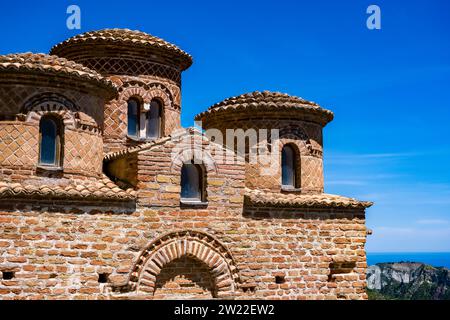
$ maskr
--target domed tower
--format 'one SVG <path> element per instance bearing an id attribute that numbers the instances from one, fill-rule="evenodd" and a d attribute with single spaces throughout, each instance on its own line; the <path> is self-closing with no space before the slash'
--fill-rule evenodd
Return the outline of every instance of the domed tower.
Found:
<path id="1" fill-rule="evenodd" d="M 9 183 L 27 183 L 39 185 L 44 179 L 46 183 L 63 184 L 69 179 L 92 180 L 96 181 L 103 177 L 102 170 L 103 146 L 102 133 L 104 125 L 103 110 L 105 101 L 115 96 L 116 89 L 111 81 L 103 78 L 100 74 L 72 61 L 50 55 L 26 53 L 0 56 L 0 180 Z"/>
<path id="2" fill-rule="evenodd" d="M 227 147 L 239 151 L 236 147 L 242 142 L 246 149 L 242 153 L 246 158 L 246 186 L 250 189 L 277 192 L 322 193 L 324 189 L 322 155 L 323 147 L 322 128 L 333 119 L 333 113 L 320 107 L 316 103 L 282 93 L 264 91 L 245 94 L 236 97 L 232 97 L 214 105 L 204 112 L 196 116 L 196 121 L 200 121 L 207 135 L 216 136 L 217 130 L 221 133 Z M 250 156 L 249 152 L 253 152 L 254 158 Z M 266 153 L 268 157 L 262 157 Z"/>
<path id="3" fill-rule="evenodd" d="M 69 39 L 57 45 L 52 49 L 51 53 L 77 62 L 100 73 L 114 82 L 119 88 L 119 94 L 117 98 L 109 102 L 105 108 L 105 123 L 104 140 L 106 153 L 117 151 L 168 135 L 181 127 L 180 121 L 181 103 L 181 73 L 192 65 L 192 57 L 174 45 L 154 36 L 142 32 L 125 29 L 107 29 L 82 34 Z"/>

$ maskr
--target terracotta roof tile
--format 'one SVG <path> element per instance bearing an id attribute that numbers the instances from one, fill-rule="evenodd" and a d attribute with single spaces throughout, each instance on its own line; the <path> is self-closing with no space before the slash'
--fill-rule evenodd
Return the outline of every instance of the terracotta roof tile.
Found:
<path id="1" fill-rule="evenodd" d="M 278 92 L 262 91 L 264 92 L 255 91 L 255 92 L 243 94 L 238 96 L 228 98 L 212 106 L 206 111 L 197 115 L 195 119 L 200 120 L 205 117 L 219 112 L 244 110 L 248 111 L 255 110 L 266 110 L 268 109 L 275 110 L 285 109 L 307 111 L 321 115 L 328 122 L 333 119 L 333 114 L 332 112 L 321 107 L 315 102 L 308 101 L 302 98 Z"/>
<path id="2" fill-rule="evenodd" d="M 374 204 L 371 202 L 360 201 L 353 198 L 349 198 L 341 196 L 328 194 L 288 194 L 268 192 L 246 188 L 245 193 L 246 201 L 254 205 L 271 205 L 283 207 L 303 207 L 326 208 L 332 207 L 347 208 L 368 208 Z"/>
<path id="3" fill-rule="evenodd" d="M 47 184 L 43 184 L 40 180 L 18 183 L 0 182 L 0 199 L 22 198 L 43 199 L 82 200 L 91 201 L 101 200 L 118 201 L 133 201 L 136 196 L 135 191 L 130 189 L 125 191 L 116 186 L 110 179 L 105 176 L 102 180 L 96 181 L 73 179 L 58 179 L 57 183 L 51 183 L 47 180 Z"/>
<path id="4" fill-rule="evenodd" d="M 174 131 L 172 134 L 165 136 L 161 138 L 144 143 L 118 151 L 109 153 L 104 156 L 104 160 L 109 161 L 125 156 L 129 154 L 137 152 L 142 150 L 146 150 L 151 148 L 155 146 L 162 145 L 171 140 L 180 138 L 182 136 L 190 134 L 198 134 L 202 135 L 201 131 L 194 127 L 185 128 Z"/>
<path id="5" fill-rule="evenodd" d="M 75 46 L 80 44 L 101 43 L 140 47 L 146 47 L 164 50 L 182 59 L 183 62 L 182 69 L 187 69 L 192 63 L 192 57 L 175 45 L 168 42 L 162 39 L 144 32 L 136 30 L 124 29 L 116 29 L 106 29 L 84 33 L 71 38 L 55 46 L 51 49 L 51 53 L 58 55 L 66 48 L 70 46 Z"/>
<path id="6" fill-rule="evenodd" d="M 0 73 L 8 72 L 23 73 L 61 74 L 60 75 L 70 76 L 82 80 L 88 80 L 97 82 L 101 85 L 115 92 L 116 88 L 112 82 L 95 71 L 75 62 L 62 58 L 56 56 L 39 53 L 20 53 L 16 54 L 0 55 Z"/>

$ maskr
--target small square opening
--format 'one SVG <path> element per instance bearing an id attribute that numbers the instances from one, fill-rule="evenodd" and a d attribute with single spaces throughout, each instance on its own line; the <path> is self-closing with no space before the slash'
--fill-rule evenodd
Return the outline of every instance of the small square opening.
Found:
<path id="1" fill-rule="evenodd" d="M 2 279 L 5 280 L 10 280 L 14 278 L 14 272 L 10 271 L 3 271 L 2 274 Z"/>
<path id="2" fill-rule="evenodd" d="M 277 284 L 281 284 L 285 283 L 286 279 L 285 281 L 285 276 L 277 275 L 279 276 L 275 276 L 275 283 Z"/>
<path id="3" fill-rule="evenodd" d="M 98 278 L 98 282 L 101 283 L 106 283 L 108 282 L 109 274 L 107 273 L 100 273 Z"/>
<path id="4" fill-rule="evenodd" d="M 328 281 L 330 282 L 334 282 L 335 280 L 335 275 L 342 274 L 347 274 L 352 273 L 353 269 L 355 268 L 356 264 L 355 262 L 331 262 L 329 266 L 330 271 L 328 277 Z"/>

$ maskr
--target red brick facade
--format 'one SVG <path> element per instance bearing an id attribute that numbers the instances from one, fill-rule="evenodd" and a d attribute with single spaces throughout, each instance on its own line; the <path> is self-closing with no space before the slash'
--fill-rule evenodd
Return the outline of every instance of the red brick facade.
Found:
<path id="1" fill-rule="evenodd" d="M 160 39 L 140 32 L 114 29 L 84 34 L 68 40 L 52 49 L 52 53 L 61 57 L 27 54 L 0 56 L 0 299 L 212 299 L 366 299 L 365 210 L 371 203 L 323 193 L 322 129 L 332 118 L 332 113 L 306 100 L 277 93 L 254 93 L 228 99 L 199 114 L 204 129 L 214 129 L 213 133 L 181 128 L 181 73 L 192 64 L 191 57 L 176 47 Z M 127 135 L 127 103 L 130 98 L 136 98 L 145 106 L 155 99 L 162 105 L 161 136 L 155 139 L 134 139 Z M 280 149 L 290 144 L 297 149 L 297 187 L 286 191 L 282 185 L 280 163 L 270 175 L 263 173 L 264 162 L 250 163 L 247 151 L 254 148 Z M 63 130 L 61 167 L 54 168 L 38 164 L 41 144 L 40 122 L 46 114 L 61 119 Z M 243 157 L 231 150 L 226 141 L 212 136 L 221 132 L 225 138 L 227 129 L 278 129 L 279 139 L 271 135 L 256 144 L 248 142 Z M 201 170 L 202 201 L 190 202 L 181 197 L 182 165 L 195 160 Z"/>

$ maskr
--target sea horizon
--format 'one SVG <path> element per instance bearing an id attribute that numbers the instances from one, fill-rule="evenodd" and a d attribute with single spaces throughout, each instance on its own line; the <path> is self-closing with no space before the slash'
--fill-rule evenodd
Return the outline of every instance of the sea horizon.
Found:
<path id="1" fill-rule="evenodd" d="M 433 266 L 434 267 L 441 267 L 450 268 L 450 252 L 367 252 L 367 263 L 369 266 L 379 263 L 402 262 L 418 262 Z"/>

